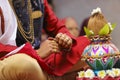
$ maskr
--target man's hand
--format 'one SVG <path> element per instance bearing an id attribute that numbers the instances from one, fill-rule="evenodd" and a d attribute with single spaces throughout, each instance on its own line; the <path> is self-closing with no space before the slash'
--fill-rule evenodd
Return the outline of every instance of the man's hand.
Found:
<path id="1" fill-rule="evenodd" d="M 40 47 L 37 51 L 37 52 L 40 56 L 42 58 L 48 57 L 50 54 L 59 52 L 59 49 L 58 44 L 53 38 L 49 38 L 43 42 Z"/>
<path id="2" fill-rule="evenodd" d="M 61 48 L 66 49 L 70 49 L 72 45 L 72 39 L 68 36 L 67 35 L 62 33 L 58 33 L 55 38 L 57 43 L 59 44 Z"/>

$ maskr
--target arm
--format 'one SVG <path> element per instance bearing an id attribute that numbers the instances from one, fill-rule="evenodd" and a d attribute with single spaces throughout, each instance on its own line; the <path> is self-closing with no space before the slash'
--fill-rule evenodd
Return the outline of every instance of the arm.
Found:
<path id="1" fill-rule="evenodd" d="M 75 38 L 70 34 L 65 25 L 65 24 L 62 23 L 56 16 L 49 6 L 47 2 L 47 0 L 44 0 L 45 12 L 44 26 L 45 31 L 51 36 L 55 37 L 57 33 L 58 35 L 59 32 L 64 33 L 71 37 L 73 39 Z"/>
<path id="2" fill-rule="evenodd" d="M 45 60 L 48 65 L 53 69 L 53 73 L 58 76 L 61 76 L 71 69 L 73 66 L 74 65 L 80 60 L 82 53 L 84 49 L 87 45 L 89 45 L 90 42 L 88 38 L 84 37 L 80 37 L 76 39 L 76 43 L 74 44 L 73 45 L 71 49 L 71 51 L 70 51 L 66 53 L 67 52 L 62 52 L 59 54 L 53 54 L 47 58 Z M 66 54 L 63 54 L 64 53 Z"/>
<path id="3" fill-rule="evenodd" d="M 69 50 L 71 46 L 73 41 L 75 41 L 75 39 L 69 32 L 66 27 L 64 23 L 62 23 L 62 21 L 58 19 L 54 13 L 49 6 L 47 2 L 47 0 L 44 0 L 45 11 L 43 12 L 45 12 L 44 15 L 44 27 L 43 27 L 49 36 L 55 37 L 56 39 L 56 41 L 59 45 L 60 46 L 63 48 L 66 48 L 64 49 Z"/>

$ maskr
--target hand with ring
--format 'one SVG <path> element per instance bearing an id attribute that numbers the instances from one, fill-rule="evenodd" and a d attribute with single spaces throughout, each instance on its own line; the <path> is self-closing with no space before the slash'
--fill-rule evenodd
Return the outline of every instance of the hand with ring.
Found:
<path id="1" fill-rule="evenodd" d="M 70 49 L 72 45 L 72 39 L 67 35 L 63 33 L 58 33 L 55 38 L 56 39 L 56 43 L 57 41 L 58 43 L 62 48 L 66 49 Z"/>
<path id="2" fill-rule="evenodd" d="M 42 42 L 40 47 L 37 51 L 37 53 L 42 57 L 40 58 L 44 58 L 48 56 L 53 53 L 57 53 L 60 52 L 58 44 L 53 38 L 48 38 L 48 39 L 43 42 Z"/>

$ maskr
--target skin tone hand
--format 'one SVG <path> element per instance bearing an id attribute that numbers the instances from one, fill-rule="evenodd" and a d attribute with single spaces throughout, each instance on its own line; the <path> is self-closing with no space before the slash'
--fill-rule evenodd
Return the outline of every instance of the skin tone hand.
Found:
<path id="1" fill-rule="evenodd" d="M 37 51 L 37 52 L 40 56 L 41 58 L 45 58 L 49 56 L 50 54 L 59 52 L 59 47 L 57 42 L 52 38 L 49 38 L 43 42 L 40 47 Z"/>
<path id="2" fill-rule="evenodd" d="M 72 44 L 72 39 L 70 37 L 63 33 L 58 33 L 55 38 L 57 43 L 58 43 L 60 47 L 66 49 L 70 49 Z"/>

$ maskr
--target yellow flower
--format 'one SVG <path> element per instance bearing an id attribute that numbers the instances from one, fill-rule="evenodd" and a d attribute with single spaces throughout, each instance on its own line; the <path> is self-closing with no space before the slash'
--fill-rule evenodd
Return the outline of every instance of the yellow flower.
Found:
<path id="1" fill-rule="evenodd" d="M 104 78 L 106 76 L 106 72 L 104 70 L 100 70 L 102 71 L 99 71 L 97 75 L 99 76 L 97 77 Z"/>
<path id="2" fill-rule="evenodd" d="M 120 69 L 116 68 L 113 68 L 112 70 L 115 75 L 116 76 L 120 76 Z"/>
<path id="3" fill-rule="evenodd" d="M 114 77 L 115 77 L 115 73 L 111 70 L 107 70 L 106 72 L 109 76 Z"/>
<path id="4" fill-rule="evenodd" d="M 93 71 L 94 70 L 88 69 L 85 73 L 85 77 L 88 78 L 93 79 L 91 78 L 95 77 L 95 75 Z"/>
<path id="5" fill-rule="evenodd" d="M 82 71 L 78 72 L 78 77 L 81 78 L 85 77 L 85 71 Z"/>

